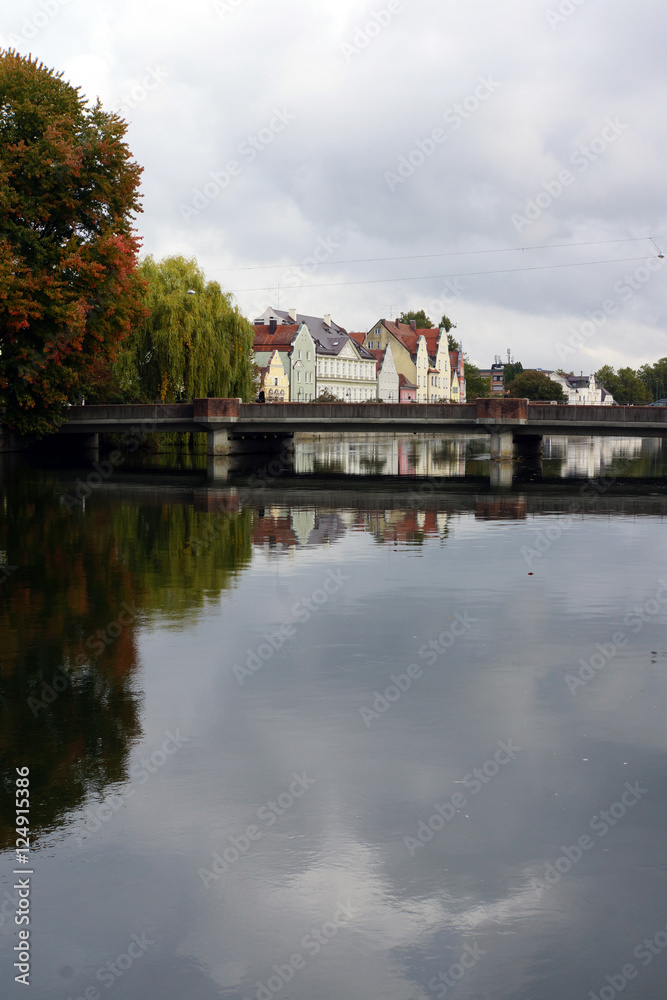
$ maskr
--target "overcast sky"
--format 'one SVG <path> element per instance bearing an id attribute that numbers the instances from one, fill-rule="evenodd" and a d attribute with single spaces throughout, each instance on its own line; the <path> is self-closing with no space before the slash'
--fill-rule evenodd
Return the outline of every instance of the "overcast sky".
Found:
<path id="1" fill-rule="evenodd" d="M 667 355 L 665 332 L 667 259 L 658 260 L 658 247 L 667 252 L 665 5 L 659 0 L 393 0 L 280 0 L 159 0 L 15 0 L 4 13 L 0 44 L 33 53 L 110 110 L 120 110 L 129 123 L 127 140 L 143 169 L 143 213 L 137 222 L 145 253 L 195 255 L 208 276 L 232 292 L 250 320 L 270 304 L 333 318 L 349 330 L 367 330 L 380 318 L 423 307 L 435 324 L 446 311 L 472 360 L 484 366 L 509 348 L 524 365 L 590 371 L 605 363 L 635 366 Z"/>

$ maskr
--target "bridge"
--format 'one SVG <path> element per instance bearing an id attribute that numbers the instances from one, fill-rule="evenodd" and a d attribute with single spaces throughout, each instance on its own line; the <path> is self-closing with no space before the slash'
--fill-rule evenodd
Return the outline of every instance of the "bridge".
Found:
<path id="1" fill-rule="evenodd" d="M 271 452 L 282 446 L 300 432 L 315 433 L 432 433 L 489 434 L 491 439 L 491 458 L 503 461 L 521 455 L 540 455 L 544 436 L 594 436 L 667 437 L 667 407 L 633 406 L 569 405 L 514 399 L 481 399 L 465 404 L 301 403 L 243 404 L 240 399 L 195 399 L 187 404 L 91 405 L 68 407 L 58 435 L 97 435 L 104 432 L 134 437 L 145 433 L 200 432 L 207 433 L 207 455 L 214 457 L 250 452 Z"/>

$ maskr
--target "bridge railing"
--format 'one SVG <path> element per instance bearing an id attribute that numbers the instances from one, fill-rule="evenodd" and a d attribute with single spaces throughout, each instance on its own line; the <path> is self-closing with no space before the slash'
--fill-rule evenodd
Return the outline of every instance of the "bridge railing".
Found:
<path id="1" fill-rule="evenodd" d="M 569 404 L 552 405 L 548 403 L 540 403 L 534 402 L 528 404 L 527 415 L 529 420 L 541 420 L 549 422 L 566 421 L 570 422 L 574 421 L 584 423 L 594 422 L 599 423 L 665 423 L 665 409 L 660 407 L 640 406 L 620 406 Z"/>
<path id="2" fill-rule="evenodd" d="M 410 403 L 406 404 L 390 403 L 337 403 L 313 402 L 311 403 L 284 403 L 242 404 L 239 408 L 239 417 L 244 418 L 273 419 L 290 418 L 313 419 L 351 419 L 355 418 L 368 419 L 406 419 L 431 417 L 455 420 L 474 420 L 476 411 L 475 404 L 426 404 Z"/>
<path id="3" fill-rule="evenodd" d="M 185 404 L 109 404 L 74 406 L 69 407 L 63 412 L 63 416 L 69 421 L 74 422 L 78 420 L 90 423 L 97 420 L 104 421 L 114 420 L 151 421 L 157 419 L 193 419 L 194 407 L 192 403 Z"/>

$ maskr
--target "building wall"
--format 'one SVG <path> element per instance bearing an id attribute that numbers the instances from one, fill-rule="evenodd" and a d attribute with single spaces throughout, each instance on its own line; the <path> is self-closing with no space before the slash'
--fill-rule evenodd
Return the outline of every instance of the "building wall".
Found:
<path id="1" fill-rule="evenodd" d="M 396 368 L 391 350 L 389 348 L 385 353 L 378 376 L 378 382 L 377 397 L 388 403 L 399 403 L 399 377 Z"/>
<path id="2" fill-rule="evenodd" d="M 292 401 L 310 402 L 317 396 L 317 365 L 316 346 L 308 328 L 304 322 L 298 331 L 293 341 L 290 357 L 290 391 Z"/>
<path id="3" fill-rule="evenodd" d="M 377 399 L 376 362 L 374 358 L 368 360 L 361 357 L 354 342 L 349 340 L 338 356 L 317 355 L 317 395 L 326 390 L 342 400 L 354 402 Z"/>

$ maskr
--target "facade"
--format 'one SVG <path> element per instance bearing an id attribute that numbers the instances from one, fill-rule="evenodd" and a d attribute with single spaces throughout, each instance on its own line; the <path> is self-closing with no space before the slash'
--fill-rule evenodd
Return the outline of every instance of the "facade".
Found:
<path id="1" fill-rule="evenodd" d="M 454 352 L 458 379 L 453 380 L 452 354 L 449 350 L 447 334 L 444 328 L 417 329 L 414 320 L 409 324 L 381 319 L 367 333 L 364 340 L 364 346 L 372 350 L 391 349 L 398 374 L 404 376 L 408 383 L 416 387 L 416 402 L 436 402 L 459 401 L 462 387 L 465 401 L 465 388 L 462 360 L 458 360 L 461 352 Z"/>
<path id="2" fill-rule="evenodd" d="M 549 378 L 561 385 L 568 398 L 568 404 L 574 405 L 578 404 L 589 405 L 616 405 L 613 396 L 600 384 L 596 380 L 594 374 L 586 376 L 563 375 L 553 371 L 545 371 Z"/>
<path id="3" fill-rule="evenodd" d="M 490 387 L 492 396 L 504 396 L 505 385 L 504 372 L 505 364 L 500 362 L 496 362 L 488 369 L 479 369 L 479 373 L 481 377 L 489 379 Z"/>
<path id="4" fill-rule="evenodd" d="M 399 403 L 408 403 L 417 402 L 417 386 L 409 381 L 406 376 L 401 374 L 399 377 Z"/>
<path id="5" fill-rule="evenodd" d="M 285 370 L 279 350 L 274 349 L 267 365 L 259 367 L 259 377 L 258 390 L 264 392 L 265 402 L 290 402 L 290 394 L 289 379 Z"/>
<path id="6" fill-rule="evenodd" d="M 266 367 L 274 351 L 279 353 L 289 385 L 289 398 L 292 402 L 309 401 L 313 400 L 317 394 L 316 377 L 316 352 L 315 345 L 307 324 L 301 322 L 297 324 L 279 323 L 274 316 L 266 322 L 260 321 L 254 324 L 253 350 L 256 363 L 261 367 Z"/>
<path id="7" fill-rule="evenodd" d="M 376 358 L 361 345 L 355 342 L 342 327 L 332 321 L 331 316 L 313 317 L 297 313 L 296 309 L 286 310 L 268 308 L 256 323 L 260 324 L 275 322 L 278 333 L 283 325 L 298 323 L 308 328 L 314 346 L 312 382 L 307 381 L 309 396 L 303 395 L 304 400 L 315 398 L 322 392 L 326 391 L 342 401 L 355 402 L 377 399 Z M 291 400 L 296 401 L 300 383 L 297 379 L 291 378 Z"/>
<path id="8" fill-rule="evenodd" d="M 377 398 L 387 403 L 399 403 L 399 377 L 391 350 L 385 347 L 385 351 L 373 350 L 369 353 L 374 355 L 376 359 Z"/>

